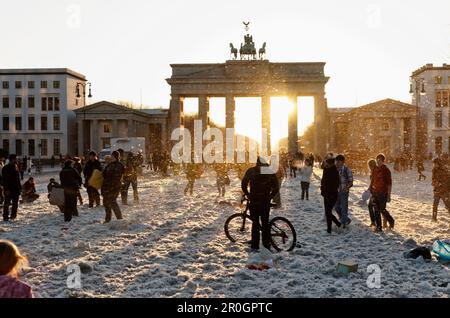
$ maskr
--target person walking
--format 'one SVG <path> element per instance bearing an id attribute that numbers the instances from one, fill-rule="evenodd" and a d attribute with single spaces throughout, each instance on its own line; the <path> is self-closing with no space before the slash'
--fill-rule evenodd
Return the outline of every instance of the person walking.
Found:
<path id="1" fill-rule="evenodd" d="M 80 174 L 81 177 L 83 170 L 82 164 L 81 162 L 81 158 L 77 157 L 74 157 L 73 160 L 74 160 L 74 164 L 73 166 L 76 171 Z M 83 205 L 83 201 L 82 196 L 80 190 L 81 189 L 78 189 L 77 194 L 77 198 L 79 201 L 80 205 Z"/>
<path id="2" fill-rule="evenodd" d="M 310 158 L 309 158 L 305 160 L 305 165 L 299 170 L 301 185 L 301 200 L 309 200 L 309 189 L 311 180 L 312 172 L 313 174 L 312 162 Z"/>
<path id="3" fill-rule="evenodd" d="M 73 162 L 74 161 L 70 160 L 65 161 L 64 166 L 60 173 L 60 181 L 61 185 L 64 189 L 64 196 L 65 202 L 63 210 L 64 212 L 64 221 L 69 223 L 72 219 L 72 216 L 78 216 L 77 203 L 77 195 L 78 191 L 82 184 L 82 179 L 80 175 L 77 170 L 73 166 Z"/>
<path id="4" fill-rule="evenodd" d="M 228 168 L 226 164 L 222 163 L 222 164 L 217 163 L 214 165 L 214 169 L 216 173 L 216 184 L 218 192 L 218 195 L 223 197 L 225 196 L 226 186 L 230 184 L 230 180 L 228 174 Z"/>
<path id="5" fill-rule="evenodd" d="M 433 160 L 432 180 L 433 192 L 434 196 L 433 200 L 432 219 L 433 222 L 437 222 L 437 217 L 438 207 L 441 200 L 443 201 L 446 208 L 450 214 L 450 173 L 448 169 L 439 157 Z"/>
<path id="6" fill-rule="evenodd" d="M 353 175 L 351 169 L 345 165 L 345 156 L 341 155 L 336 156 L 335 163 L 338 171 L 339 177 L 339 185 L 337 203 L 336 201 L 335 209 L 339 216 L 340 221 L 344 228 L 350 224 L 351 220 L 348 216 L 348 205 L 349 193 L 350 189 L 353 185 Z"/>
<path id="7" fill-rule="evenodd" d="M 111 155 L 110 163 L 106 165 L 102 173 L 103 175 L 103 183 L 101 188 L 101 192 L 103 197 L 103 204 L 105 208 L 105 219 L 104 223 L 110 223 L 112 216 L 113 211 L 117 219 L 123 219 L 122 214 L 120 209 L 117 203 L 117 198 L 122 188 L 122 179 L 124 171 L 124 167 L 120 161 L 120 155 L 118 151 L 113 151 Z"/>
<path id="8" fill-rule="evenodd" d="M 22 187 L 21 186 L 20 176 L 19 169 L 17 163 L 17 158 L 15 154 L 12 154 L 8 156 L 9 162 L 2 169 L 2 178 L 4 195 L 3 216 L 3 221 L 15 220 L 17 216 L 19 199 Z M 9 212 L 9 206 L 12 205 L 11 210 Z"/>
<path id="9" fill-rule="evenodd" d="M 262 243 L 265 248 L 270 250 L 271 240 L 269 221 L 270 211 L 270 206 L 271 202 L 279 191 L 279 184 L 275 173 L 269 173 L 263 170 L 269 169 L 269 165 L 263 158 L 259 157 L 255 166 L 247 170 L 241 184 L 241 188 L 244 194 L 249 200 L 250 217 L 252 221 L 251 240 L 251 250 L 259 250 L 260 240 L 260 229 L 262 232 Z M 250 185 L 250 191 L 247 189 Z M 260 221 L 261 223 L 261 230 L 260 227 Z"/>
<path id="10" fill-rule="evenodd" d="M 421 181 L 423 177 L 423 180 L 426 180 L 426 176 L 422 173 L 425 171 L 423 160 L 419 159 L 417 162 L 417 169 L 419 176 L 418 181 Z"/>
<path id="11" fill-rule="evenodd" d="M 323 175 L 321 181 L 321 194 L 324 199 L 324 203 L 325 213 L 327 225 L 327 233 L 331 234 L 332 228 L 333 221 L 339 229 L 342 225 L 341 223 L 333 214 L 333 209 L 335 206 L 338 198 L 339 182 L 339 174 L 337 169 L 335 165 L 335 161 L 332 157 L 328 157 L 323 163 Z"/>
<path id="12" fill-rule="evenodd" d="M 125 167 L 123 176 L 123 180 L 124 184 L 121 191 L 121 197 L 123 205 L 128 205 L 128 199 L 127 201 L 129 187 L 132 186 L 133 192 L 134 203 L 138 203 L 139 201 L 138 188 L 137 190 L 138 182 L 137 177 L 138 171 L 137 171 L 139 164 L 136 157 L 134 156 L 132 152 L 129 152 L 125 163 Z"/>
<path id="13" fill-rule="evenodd" d="M 391 229 L 393 229 L 395 224 L 395 220 L 386 209 L 387 203 L 391 201 L 391 196 L 392 182 L 391 173 L 389 169 L 385 164 L 385 159 L 386 159 L 384 154 L 380 154 L 376 157 L 377 165 L 372 174 L 372 178 L 370 186 L 370 191 L 372 196 L 374 208 L 374 212 L 376 225 L 376 229 L 374 229 L 374 232 L 382 232 L 382 224 L 381 215 L 385 216 L 388 222 Z"/>
<path id="14" fill-rule="evenodd" d="M 89 203 L 89 208 L 93 208 L 95 202 L 96 206 L 96 207 L 100 205 L 100 195 L 97 189 L 89 185 L 89 181 L 91 177 L 95 170 L 103 171 L 102 170 L 101 164 L 97 158 L 97 156 L 96 152 L 92 151 L 89 154 L 89 159 L 86 164 L 83 170 L 83 172 L 85 179 L 85 186 L 87 190 Z"/>

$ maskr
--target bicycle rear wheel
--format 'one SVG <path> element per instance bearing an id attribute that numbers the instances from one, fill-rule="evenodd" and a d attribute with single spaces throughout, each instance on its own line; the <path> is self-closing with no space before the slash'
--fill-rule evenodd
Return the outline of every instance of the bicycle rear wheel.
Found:
<path id="1" fill-rule="evenodd" d="M 290 221 L 283 217 L 275 217 L 270 221 L 271 241 L 273 247 L 278 251 L 291 251 L 295 248 L 297 240 L 296 237 L 296 232 L 293 226 Z"/>
<path id="2" fill-rule="evenodd" d="M 251 232 L 251 227 L 252 223 L 250 217 L 247 215 L 244 216 L 242 213 L 236 213 L 229 217 L 226 221 L 224 227 L 225 233 L 228 238 L 231 242 L 238 242 L 242 243 L 250 240 Z"/>

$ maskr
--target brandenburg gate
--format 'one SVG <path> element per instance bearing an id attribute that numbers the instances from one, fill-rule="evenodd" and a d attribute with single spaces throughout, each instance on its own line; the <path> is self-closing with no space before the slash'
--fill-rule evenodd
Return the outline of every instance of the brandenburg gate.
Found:
<path id="1" fill-rule="evenodd" d="M 265 44 L 259 51 L 259 59 L 257 59 L 252 37 L 248 33 L 245 37 L 245 45 L 241 44 L 240 55 L 241 59 L 237 60 L 237 50 L 230 44 L 232 54 L 234 58 L 223 63 L 215 64 L 172 64 L 172 77 L 166 80 L 171 87 L 170 116 L 170 133 L 175 129 L 183 126 L 183 98 L 198 98 L 198 114 L 205 128 L 209 123 L 209 97 L 221 97 L 226 99 L 226 128 L 234 128 L 235 122 L 235 97 L 261 97 L 261 105 L 262 128 L 266 130 L 268 137 L 268 147 L 270 152 L 270 134 L 271 124 L 270 115 L 271 111 L 270 96 L 287 96 L 295 107 L 288 120 L 288 152 L 293 153 L 298 152 L 298 139 L 297 124 L 298 112 L 302 113 L 297 101 L 299 96 L 314 96 L 314 153 L 322 155 L 326 152 L 328 140 L 328 116 L 327 101 L 325 97 L 325 86 L 329 79 L 324 73 L 324 62 L 291 63 L 275 63 L 262 59 L 265 53 Z M 247 45 L 249 49 L 247 53 L 245 50 Z"/>

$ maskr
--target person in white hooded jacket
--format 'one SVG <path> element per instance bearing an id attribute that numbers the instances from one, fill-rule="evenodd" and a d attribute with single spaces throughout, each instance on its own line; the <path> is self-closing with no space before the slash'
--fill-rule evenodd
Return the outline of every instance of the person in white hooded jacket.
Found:
<path id="1" fill-rule="evenodd" d="M 300 171 L 301 191 L 302 189 L 301 196 L 301 200 L 305 200 L 305 196 L 307 201 L 308 199 L 309 201 L 309 188 L 313 171 L 312 167 L 311 162 L 308 158 L 307 160 L 306 158 L 304 167 L 301 168 Z"/>

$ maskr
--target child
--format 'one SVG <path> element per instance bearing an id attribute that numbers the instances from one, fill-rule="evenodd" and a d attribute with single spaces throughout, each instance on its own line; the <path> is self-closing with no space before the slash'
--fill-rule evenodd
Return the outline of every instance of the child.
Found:
<path id="1" fill-rule="evenodd" d="M 301 187 L 302 192 L 301 193 L 301 200 L 304 200 L 306 195 L 306 200 L 309 200 L 309 188 L 311 180 L 311 176 L 313 171 L 312 169 L 312 165 L 310 159 L 306 159 L 305 161 L 305 165 L 304 167 L 300 169 Z"/>
<path id="2" fill-rule="evenodd" d="M 31 287 L 18 279 L 18 272 L 27 262 L 26 258 L 20 254 L 19 250 L 12 242 L 0 240 L 0 298 L 32 298 L 33 296 Z"/>
<path id="3" fill-rule="evenodd" d="M 419 176 L 418 181 L 421 181 L 423 177 L 423 180 L 426 180 L 426 176 L 422 173 L 425 171 L 424 165 L 422 160 L 419 160 L 417 164 L 417 167 Z"/>

